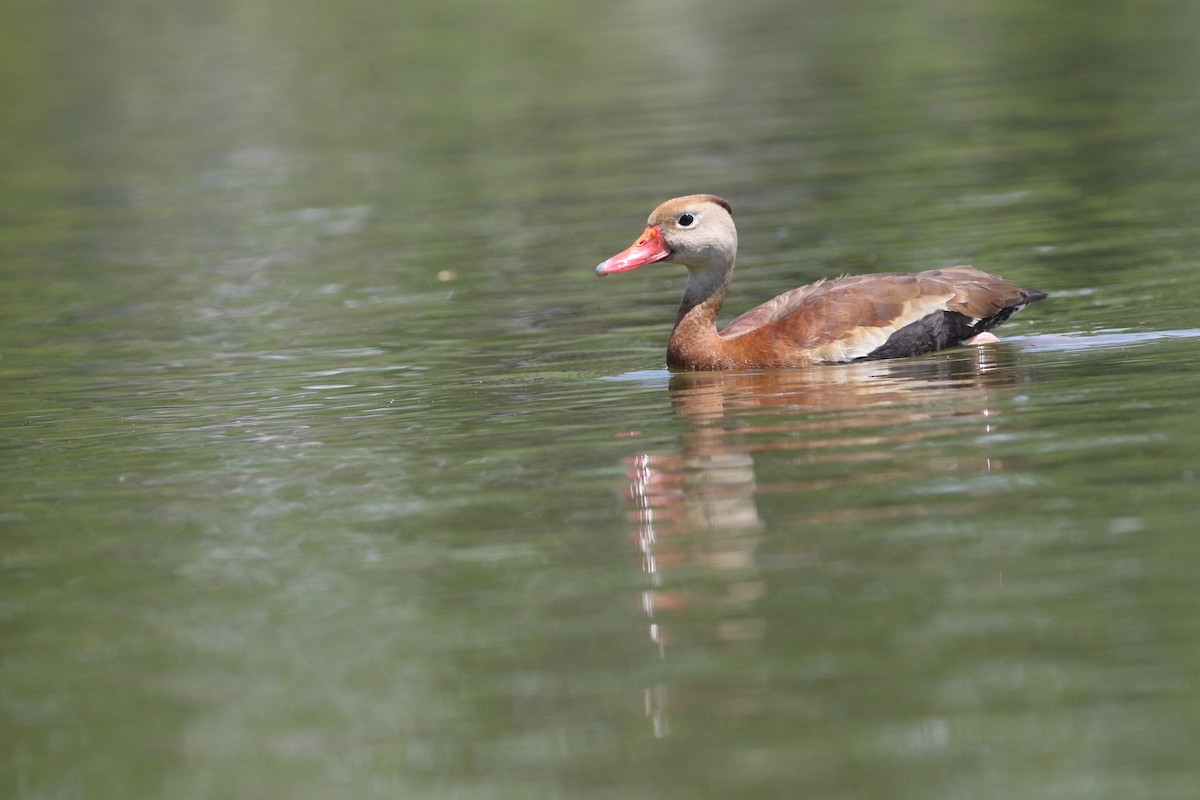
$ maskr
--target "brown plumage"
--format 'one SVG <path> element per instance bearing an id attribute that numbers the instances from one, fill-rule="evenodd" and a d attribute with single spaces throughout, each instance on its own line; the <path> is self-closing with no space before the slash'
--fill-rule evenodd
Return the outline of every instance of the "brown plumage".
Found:
<path id="1" fill-rule="evenodd" d="M 910 356 L 965 343 L 998 326 L 1016 311 L 1047 296 L 965 265 L 914 273 L 881 273 L 826 280 L 791 290 L 739 316 L 718 333 L 715 322 L 730 285 L 736 257 L 737 236 L 729 203 L 714 195 L 693 195 L 666 201 L 652 212 L 642 235 L 631 247 L 600 264 L 596 270 L 599 277 L 663 261 L 679 262 L 690 271 L 681 305 L 668 347 L 667 360 L 670 367 L 686 369 L 742 369 L 802 366 Z"/>

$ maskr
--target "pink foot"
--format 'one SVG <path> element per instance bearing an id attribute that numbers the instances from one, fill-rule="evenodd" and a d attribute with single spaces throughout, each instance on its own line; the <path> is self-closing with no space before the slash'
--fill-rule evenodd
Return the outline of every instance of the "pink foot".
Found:
<path id="1" fill-rule="evenodd" d="M 989 332 L 983 332 L 963 342 L 966 345 L 974 345 L 995 343 L 999 341 L 998 337 Z"/>

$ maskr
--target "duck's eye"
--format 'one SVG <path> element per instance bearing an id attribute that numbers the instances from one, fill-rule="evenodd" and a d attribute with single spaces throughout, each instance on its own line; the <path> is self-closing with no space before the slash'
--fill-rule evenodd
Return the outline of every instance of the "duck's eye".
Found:
<path id="1" fill-rule="evenodd" d="M 678 217 L 677 222 L 680 227 L 689 227 L 694 223 L 695 219 L 693 215 L 689 213 L 683 213 Z"/>

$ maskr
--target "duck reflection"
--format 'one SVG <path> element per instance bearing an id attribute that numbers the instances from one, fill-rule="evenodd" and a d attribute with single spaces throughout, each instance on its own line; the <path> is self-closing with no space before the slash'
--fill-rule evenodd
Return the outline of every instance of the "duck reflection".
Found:
<path id="1" fill-rule="evenodd" d="M 878 483 L 899 478 L 896 459 L 887 457 L 895 449 L 960 428 L 965 418 L 989 433 L 998 420 L 988 396 L 992 389 L 1024 380 L 1006 347 L 975 348 L 932 359 L 749 373 L 698 372 L 674 374 L 669 385 L 674 413 L 690 422 L 675 453 L 631 455 L 627 497 L 636 526 L 633 534 L 647 581 L 641 604 L 648 621 L 648 636 L 661 659 L 687 652 L 735 656 L 735 648 L 756 648 L 766 632 L 765 621 L 758 612 L 768 590 L 755 561 L 764 526 L 756 499 L 765 492 L 817 492 L 836 486 Z M 830 463 L 830 476 L 760 486 L 754 457 L 779 449 L 801 453 L 805 463 Z M 752 710 L 766 700 L 765 681 L 747 674 L 744 680 L 722 680 L 718 700 L 733 709 Z M 662 683 L 646 688 L 645 706 L 656 737 L 670 734 L 669 702 L 681 687 Z M 848 522 L 888 513 L 888 509 L 862 507 L 812 513 L 808 522 Z M 979 451 L 939 467 L 955 473 L 992 471 L 1001 467 Z"/>

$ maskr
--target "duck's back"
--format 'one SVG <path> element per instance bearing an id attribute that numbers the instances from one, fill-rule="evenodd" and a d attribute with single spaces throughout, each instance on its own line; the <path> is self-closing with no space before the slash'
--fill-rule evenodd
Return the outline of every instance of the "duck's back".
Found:
<path id="1" fill-rule="evenodd" d="M 1025 305 L 1044 298 L 1045 294 L 964 265 L 915 273 L 883 273 L 845 277 L 819 282 L 789 291 L 733 320 L 720 334 L 748 366 L 756 362 L 771 366 L 792 366 L 911 356 L 960 344 L 997 326 Z"/>

